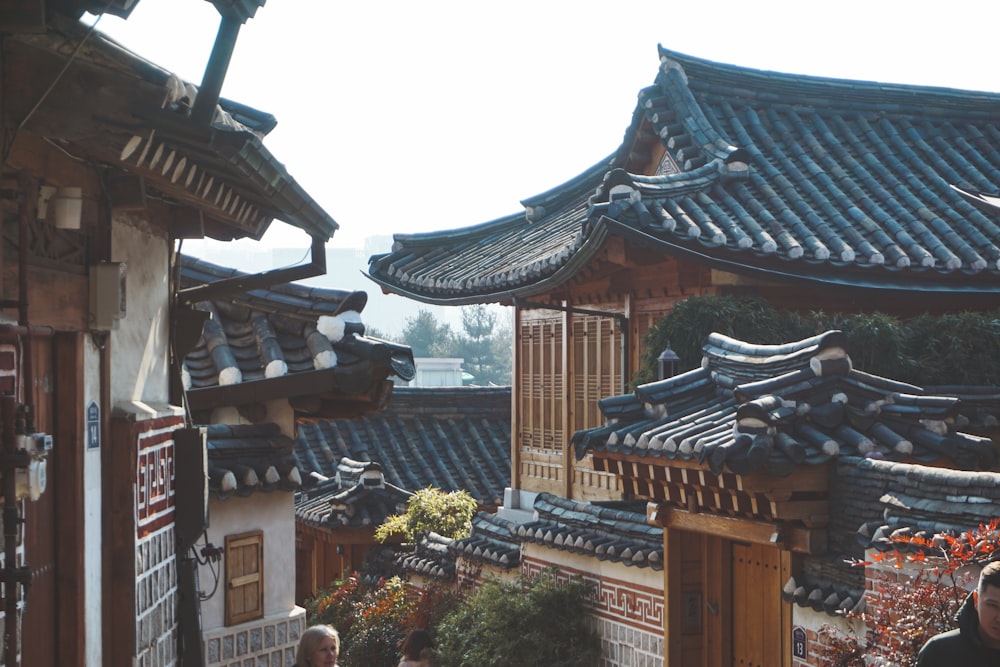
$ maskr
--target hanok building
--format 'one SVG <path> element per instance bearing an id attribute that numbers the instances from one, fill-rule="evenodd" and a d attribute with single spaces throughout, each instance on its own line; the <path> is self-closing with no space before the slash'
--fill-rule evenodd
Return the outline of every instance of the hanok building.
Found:
<path id="1" fill-rule="evenodd" d="M 692 58 L 660 47 L 660 69 L 652 85 L 642 90 L 622 144 L 611 156 L 551 191 L 523 200 L 520 213 L 462 229 L 422 234 L 396 234 L 392 252 L 370 258 L 370 277 L 386 290 L 432 304 L 500 303 L 515 307 L 511 507 L 532 508 L 531 494 L 544 492 L 577 500 L 618 499 L 636 492 L 618 466 L 602 466 L 589 449 L 579 460 L 569 443 L 573 433 L 605 425 L 598 401 L 623 393 L 641 358 L 644 334 L 679 301 L 696 295 L 753 295 L 790 310 L 877 311 L 899 315 L 985 309 L 995 305 L 1000 286 L 1000 226 L 990 197 L 1000 188 L 1000 94 L 830 79 L 759 71 Z M 719 581 L 733 581 L 733 562 L 717 561 Z M 674 571 L 683 556 L 666 544 L 667 573 Z M 692 628 L 710 621 L 700 606 L 688 617 Z M 810 541 L 823 531 L 798 536 Z"/>
<path id="2" fill-rule="evenodd" d="M 282 270 L 255 276 L 184 256 L 180 263 L 180 295 L 193 305 L 188 315 L 202 333 L 189 350 L 177 348 L 182 360 L 178 389 L 195 425 L 207 425 L 207 485 L 187 469 L 177 470 L 179 507 L 195 509 L 177 513 L 179 588 L 187 605 L 179 616 L 182 626 L 198 617 L 204 650 L 201 663 L 208 667 L 258 659 L 286 665 L 294 663 L 295 629 L 306 626 L 305 609 L 296 605 L 295 530 L 294 498 L 308 472 L 299 468 L 293 451 L 301 419 L 312 418 L 355 418 L 385 409 L 394 388 L 393 377 L 411 379 L 416 371 L 411 351 L 406 346 L 366 337 L 361 315 L 367 301 L 366 293 L 280 283 Z M 209 493 L 203 507 L 191 502 L 199 483 Z"/>
<path id="3" fill-rule="evenodd" d="M 405 513 L 407 500 L 416 491 L 430 487 L 446 492 L 467 491 L 483 511 L 493 512 L 502 504 L 504 491 L 510 484 L 510 387 L 395 387 L 391 403 L 382 411 L 355 419 L 310 419 L 300 422 L 295 446 L 298 465 L 309 474 L 295 504 L 296 521 L 297 599 L 303 600 L 348 574 L 361 570 L 373 547 L 379 546 L 373 532 L 389 515 Z"/>
<path id="4" fill-rule="evenodd" d="M 30 0 L 0 3 L 0 128 L 3 138 L 0 232 L 3 236 L 0 333 L 0 418 L 3 422 L 3 457 L 5 532 L 3 665 L 202 665 L 199 620 L 186 604 L 198 593 L 180 564 L 200 535 L 180 526 L 205 514 L 207 453 L 204 432 L 190 421 L 180 384 L 180 351 L 198 340 L 204 319 L 182 298 L 176 247 L 182 239 L 260 239 L 275 219 L 285 222 L 310 239 L 315 257 L 338 226 L 263 144 L 276 122 L 273 116 L 220 97 L 227 67 L 241 27 L 264 2 L 214 1 L 221 27 L 201 85 L 187 82 L 80 21 L 86 11 L 128 18 L 137 0 Z M 287 616 L 282 634 L 252 625 L 236 647 L 254 647 L 256 664 L 285 665 L 305 618 Z M 322 274 L 317 262 L 282 273 L 258 277 L 257 287 Z M 289 471 L 275 455 L 274 474 L 288 482 Z M 29 482 L 19 494 L 15 480 L 24 476 Z M 234 438 L 219 439 L 221 454 Z M 273 477 L 268 464 L 261 478 Z"/>
<path id="5" fill-rule="evenodd" d="M 938 502 L 948 492 L 975 504 L 990 503 L 1000 483 L 1000 473 L 983 472 L 979 480 L 954 473 L 997 470 L 998 450 L 993 440 L 957 430 L 964 407 L 960 398 L 854 370 L 843 334 L 836 331 L 784 345 L 752 345 L 713 333 L 706 343 L 701 367 L 671 378 L 639 386 L 633 393 L 602 400 L 608 424 L 573 434 L 576 456 L 592 451 L 595 468 L 614 471 L 624 483 L 626 497 L 647 499 L 649 522 L 663 527 L 668 564 L 664 584 L 669 664 L 794 664 L 817 664 L 822 626 L 840 613 L 865 609 L 866 572 L 846 561 L 863 559 L 871 541 L 858 545 L 858 531 L 866 531 L 883 545 L 890 531 L 901 527 L 933 533 L 960 524 L 963 514 Z M 898 503 L 923 509 L 885 529 L 887 494 Z M 976 527 L 986 512 L 972 507 L 959 531 Z M 1000 388 L 993 389 L 993 414 L 1000 412 Z M 918 477 L 929 487 L 926 497 L 912 483 Z M 977 490 L 959 488 L 971 482 Z"/>

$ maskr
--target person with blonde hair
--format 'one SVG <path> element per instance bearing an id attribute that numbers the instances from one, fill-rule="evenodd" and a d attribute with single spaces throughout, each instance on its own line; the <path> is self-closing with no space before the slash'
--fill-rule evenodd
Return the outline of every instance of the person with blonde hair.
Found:
<path id="1" fill-rule="evenodd" d="M 310 626 L 301 634 L 296 655 L 295 667 L 337 667 L 337 659 L 339 654 L 340 644 L 339 634 L 333 626 L 325 624 Z"/>

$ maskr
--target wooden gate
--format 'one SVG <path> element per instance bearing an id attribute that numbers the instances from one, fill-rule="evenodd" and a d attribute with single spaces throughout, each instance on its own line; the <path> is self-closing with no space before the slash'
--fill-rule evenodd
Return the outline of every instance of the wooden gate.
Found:
<path id="1" fill-rule="evenodd" d="M 780 598 L 782 566 L 780 549 L 760 544 L 748 544 L 733 542 L 731 546 L 731 579 L 732 665 L 742 667 L 778 667 L 783 665 L 783 638 L 785 606 Z"/>

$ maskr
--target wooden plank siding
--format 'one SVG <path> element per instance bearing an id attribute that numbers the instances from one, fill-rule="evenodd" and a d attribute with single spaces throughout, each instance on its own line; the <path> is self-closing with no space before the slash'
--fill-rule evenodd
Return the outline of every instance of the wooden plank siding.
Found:
<path id="1" fill-rule="evenodd" d="M 73 568 L 82 563 L 82 557 L 78 560 L 60 550 L 60 546 L 70 550 L 81 547 L 82 543 L 61 545 L 59 532 L 67 518 L 59 515 L 59 507 L 74 507 L 70 503 L 75 501 L 80 509 L 78 518 L 82 520 L 82 491 L 80 485 L 82 477 L 79 471 L 67 471 L 65 466 L 59 469 L 60 474 L 71 473 L 75 479 L 67 481 L 67 488 L 61 488 L 50 479 L 45 492 L 36 500 L 21 501 L 20 505 L 23 519 L 24 565 L 31 569 L 31 586 L 18 587 L 23 599 L 31 603 L 24 606 L 21 618 L 23 642 L 20 646 L 22 665 L 57 665 L 56 653 L 64 648 L 42 638 L 51 634 L 54 625 L 65 619 L 58 616 L 62 611 L 62 594 L 57 577 L 78 578 L 83 568 L 66 571 L 62 567 Z M 61 414 L 54 404 L 53 388 L 57 361 L 53 359 L 54 345 L 50 338 L 34 338 L 31 343 L 32 378 L 24 378 L 24 366 L 20 368 L 23 392 L 30 394 L 29 404 L 33 407 L 32 424 L 37 433 L 53 434 Z M 49 451 L 48 460 L 49 471 L 55 471 L 62 456 L 71 464 L 80 452 L 71 450 L 73 443 L 67 439 L 59 442 L 58 451 Z M 81 403 L 58 406 L 70 415 L 82 415 Z M 69 651 L 73 651 L 72 643 L 82 640 L 82 635 L 73 633 L 69 625 L 62 625 L 68 632 Z M 72 593 L 66 591 L 66 606 L 76 605 L 81 609 L 82 597 L 72 597 Z M 63 379 L 71 384 L 76 378 L 72 375 L 79 367 L 59 368 L 66 375 Z M 63 498 L 64 494 L 73 494 L 68 498 Z"/>
<path id="2" fill-rule="evenodd" d="M 55 635 L 60 638 L 55 647 L 57 654 L 54 664 L 85 664 L 85 573 L 84 457 L 86 449 L 84 425 L 84 334 L 77 332 L 60 332 L 54 339 L 55 366 L 60 370 L 55 379 L 56 404 L 53 439 L 59 443 L 58 454 L 52 458 L 52 491 L 59 511 L 56 517 L 56 586 L 58 593 L 58 605 Z M 26 664 L 49 664 L 42 660 L 27 663 L 28 652 L 25 646 Z M 36 603 L 33 595 L 32 606 Z"/>

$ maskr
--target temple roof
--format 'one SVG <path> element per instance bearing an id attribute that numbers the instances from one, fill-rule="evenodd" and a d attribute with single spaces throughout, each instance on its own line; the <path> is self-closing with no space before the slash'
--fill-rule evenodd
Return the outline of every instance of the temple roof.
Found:
<path id="1" fill-rule="evenodd" d="M 1000 222 L 995 211 L 1000 179 L 1000 94 L 825 78 L 760 71 L 695 58 L 660 48 L 660 69 L 652 85 L 639 91 L 638 102 L 623 142 L 613 155 L 543 195 L 522 201 L 524 211 L 499 220 L 455 230 L 422 234 L 396 234 L 392 252 L 370 258 L 370 277 L 388 290 L 430 303 L 453 304 L 512 301 L 552 289 L 568 280 L 596 253 L 608 235 L 617 235 L 667 255 L 690 258 L 722 270 L 779 280 L 886 290 L 920 290 L 959 294 L 996 294 L 1000 289 Z"/>
<path id="2" fill-rule="evenodd" d="M 590 450 L 605 456 L 635 456 L 692 461 L 707 465 L 716 475 L 727 469 L 740 475 L 764 468 L 777 475 L 789 475 L 798 464 L 819 464 L 841 455 L 916 462 L 948 461 L 954 467 L 976 470 L 993 468 L 998 454 L 991 440 L 958 431 L 956 425 L 962 412 L 961 399 L 953 395 L 938 395 L 918 387 L 855 370 L 848 355 L 846 335 L 832 331 L 785 345 L 754 345 L 712 333 L 704 346 L 702 367 L 674 377 L 640 386 L 633 393 L 612 397 L 598 402 L 607 422 L 606 426 L 576 432 L 571 439 L 579 458 Z M 993 414 L 1000 413 L 1000 392 L 995 389 L 979 397 L 990 397 Z"/>
<path id="3" fill-rule="evenodd" d="M 193 304 L 200 316 L 195 320 L 200 336 L 183 359 L 182 373 L 187 402 L 192 412 L 227 406 L 249 407 L 272 399 L 288 399 L 298 413 L 323 417 L 355 416 L 383 408 L 392 390 L 391 375 L 412 379 L 415 369 L 410 347 L 366 337 L 360 315 L 368 298 L 364 292 L 324 289 L 288 283 L 267 287 L 233 290 Z M 187 288 L 248 275 L 195 258 L 181 257 L 180 286 Z"/>
<path id="4" fill-rule="evenodd" d="M 407 388 L 397 386 L 387 407 L 382 411 L 356 419 L 317 420 L 301 421 L 298 425 L 296 456 L 302 467 L 332 478 L 344 459 L 378 462 L 388 483 L 410 491 L 434 487 L 446 492 L 465 490 L 483 507 L 497 507 L 502 503 L 503 491 L 510 483 L 510 387 Z"/>

